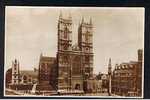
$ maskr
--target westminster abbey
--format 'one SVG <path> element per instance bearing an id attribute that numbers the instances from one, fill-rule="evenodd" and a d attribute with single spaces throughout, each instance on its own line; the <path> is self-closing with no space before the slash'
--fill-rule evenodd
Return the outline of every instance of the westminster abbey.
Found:
<path id="1" fill-rule="evenodd" d="M 63 16 L 61 13 L 58 20 L 58 31 L 57 35 L 58 35 L 57 53 L 56 58 L 42 56 L 42 54 L 40 58 L 39 71 L 39 84 L 43 84 L 44 82 L 44 86 L 47 84 L 51 84 L 51 86 L 59 91 L 64 90 L 70 91 L 76 90 L 81 91 L 85 91 L 89 89 L 91 89 L 91 87 L 88 81 L 92 79 L 93 75 L 93 45 L 92 41 L 93 37 L 93 33 L 92 29 L 93 27 L 91 18 L 88 23 L 84 21 L 84 18 L 82 18 L 82 20 L 78 27 L 78 43 L 77 43 L 73 45 L 72 42 L 72 17 L 70 16 L 67 18 L 63 18 Z"/>

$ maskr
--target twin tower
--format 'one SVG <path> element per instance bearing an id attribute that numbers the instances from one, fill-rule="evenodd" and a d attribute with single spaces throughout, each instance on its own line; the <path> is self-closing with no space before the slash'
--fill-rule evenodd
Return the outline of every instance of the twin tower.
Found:
<path id="1" fill-rule="evenodd" d="M 76 45 L 72 45 L 72 17 L 70 16 L 67 18 L 63 18 L 63 16 L 61 13 L 58 20 L 58 42 L 57 47 L 58 45 L 57 56 L 57 70 L 58 68 L 57 75 L 58 75 L 57 86 L 58 90 L 66 89 L 69 90 L 88 90 L 86 89 L 90 88 L 90 84 L 87 84 L 87 81 L 93 77 L 93 32 L 92 28 L 93 28 L 92 20 L 90 19 L 89 23 L 87 23 L 84 21 L 84 17 L 78 27 L 78 42 Z"/>
<path id="2" fill-rule="evenodd" d="M 71 50 L 72 42 L 72 17 L 70 16 L 69 15 L 68 19 L 64 19 L 62 15 L 63 14 L 60 14 L 58 22 L 58 46 L 58 50 L 64 50 L 62 49 L 66 50 L 69 49 L 67 50 Z M 78 45 L 80 49 L 80 50 L 85 51 L 93 52 L 91 50 L 93 49 L 89 48 L 87 47 L 92 47 L 92 40 L 93 34 L 92 30 L 93 26 L 91 18 L 89 23 L 84 22 L 84 18 L 82 18 L 82 20 L 80 24 L 79 23 L 78 32 Z M 68 45 L 60 45 L 60 41 L 59 40 L 63 40 L 68 41 Z"/>

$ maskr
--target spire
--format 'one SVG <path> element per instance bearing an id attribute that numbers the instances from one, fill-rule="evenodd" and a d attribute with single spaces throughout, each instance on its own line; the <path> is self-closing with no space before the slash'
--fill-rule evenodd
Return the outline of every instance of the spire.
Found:
<path id="1" fill-rule="evenodd" d="M 69 12 L 69 17 L 68 17 L 71 21 L 72 19 L 71 12 L 70 14 Z"/>
<path id="2" fill-rule="evenodd" d="M 62 15 L 62 11 L 60 11 L 59 19 L 63 17 Z"/>
<path id="3" fill-rule="evenodd" d="M 20 64 L 18 60 L 18 69 L 20 66 Z"/>
<path id="4" fill-rule="evenodd" d="M 14 63 L 14 61 L 12 61 L 12 66 Z"/>
<path id="5" fill-rule="evenodd" d="M 80 22 L 79 20 L 78 26 L 80 27 Z"/>
<path id="6" fill-rule="evenodd" d="M 17 59 L 15 59 L 15 63 L 17 63 Z"/>
<path id="7" fill-rule="evenodd" d="M 90 16 L 90 23 L 92 26 L 92 18 Z"/>
<path id="8" fill-rule="evenodd" d="M 109 58 L 108 69 L 108 74 L 111 75 L 111 58 Z"/>
<path id="9" fill-rule="evenodd" d="M 111 64 L 111 58 L 109 58 L 108 70 L 109 80 L 109 84 L 108 93 L 110 97 L 111 93 L 111 90 L 112 86 L 111 82 L 112 80 L 111 75 L 112 77 Z"/>
<path id="10" fill-rule="evenodd" d="M 83 22 L 84 24 L 84 17 L 82 17 L 81 25 Z"/>
<path id="11" fill-rule="evenodd" d="M 111 58 L 109 58 L 109 62 L 108 67 L 111 67 Z"/>
<path id="12" fill-rule="evenodd" d="M 40 57 L 40 59 L 43 55 L 41 51 Z"/>
<path id="13" fill-rule="evenodd" d="M 115 66 L 115 69 L 117 69 L 118 65 L 117 63 Z"/>
<path id="14" fill-rule="evenodd" d="M 18 60 L 18 74 L 20 74 L 20 65 Z"/>
<path id="15" fill-rule="evenodd" d="M 78 24 L 78 30 L 80 28 L 81 24 L 80 20 Z"/>

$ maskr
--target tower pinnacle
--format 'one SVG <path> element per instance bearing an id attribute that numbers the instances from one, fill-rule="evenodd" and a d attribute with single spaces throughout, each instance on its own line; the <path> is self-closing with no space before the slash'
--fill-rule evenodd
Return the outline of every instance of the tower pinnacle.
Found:
<path id="1" fill-rule="evenodd" d="M 111 74 L 111 66 L 112 68 L 111 63 L 111 58 L 109 58 L 108 69 L 108 74 Z"/>
<path id="2" fill-rule="evenodd" d="M 72 18 L 71 13 L 69 13 L 69 17 L 68 17 L 71 21 Z"/>
<path id="3" fill-rule="evenodd" d="M 62 11 L 60 11 L 59 19 L 63 17 L 62 15 Z"/>
<path id="4" fill-rule="evenodd" d="M 92 26 L 92 18 L 90 16 L 90 23 Z"/>
<path id="5" fill-rule="evenodd" d="M 111 58 L 109 58 L 109 62 L 108 66 L 111 67 Z"/>
<path id="6" fill-rule="evenodd" d="M 108 93 L 110 97 L 111 93 L 111 86 L 112 88 L 111 81 L 112 81 L 111 78 L 111 73 L 112 75 L 111 70 L 111 58 L 109 58 L 108 71 L 109 82 L 109 86 Z"/>
<path id="7" fill-rule="evenodd" d="M 82 19 L 81 23 L 84 23 L 84 17 L 82 17 Z"/>

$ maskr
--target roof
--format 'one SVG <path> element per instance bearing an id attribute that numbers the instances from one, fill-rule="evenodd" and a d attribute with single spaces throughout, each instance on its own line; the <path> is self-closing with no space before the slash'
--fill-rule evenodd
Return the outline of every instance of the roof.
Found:
<path id="1" fill-rule="evenodd" d="M 128 63 L 133 64 L 137 64 L 139 62 L 137 61 L 131 61 Z"/>
<path id="2" fill-rule="evenodd" d="M 120 64 L 122 65 L 126 65 L 133 64 L 137 64 L 139 62 L 137 61 L 131 61 L 129 62 L 124 62 Z"/>
<path id="3" fill-rule="evenodd" d="M 8 73 L 12 73 L 12 68 L 10 68 L 5 72 Z"/>
<path id="4" fill-rule="evenodd" d="M 44 61 L 53 62 L 56 60 L 56 57 L 51 57 L 45 56 L 41 56 L 40 59 L 40 61 Z"/>
<path id="5" fill-rule="evenodd" d="M 20 71 L 21 76 L 25 75 L 30 76 L 33 78 L 37 78 L 38 76 L 38 71 L 27 70 L 24 70 Z"/>

